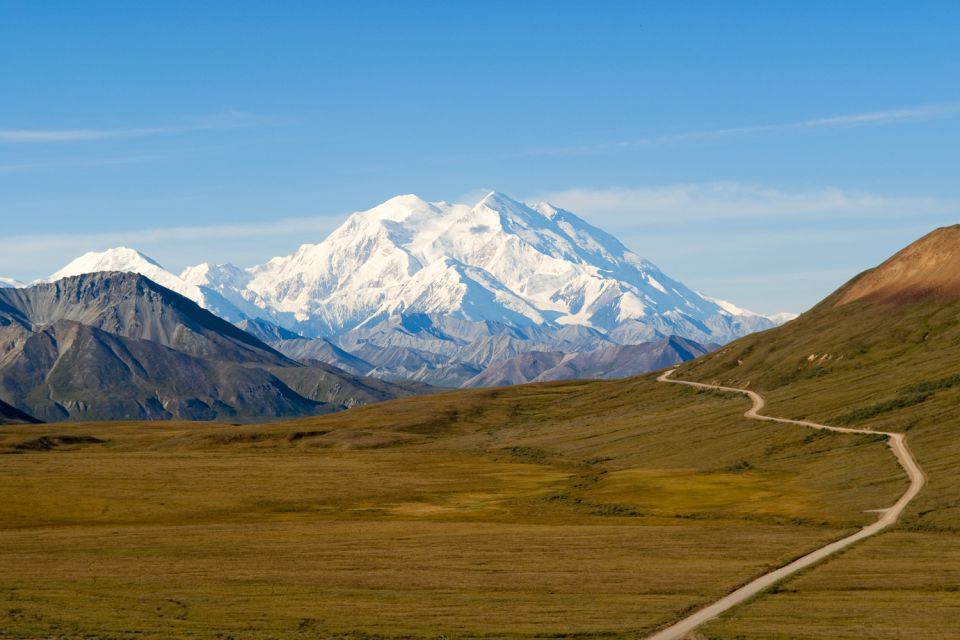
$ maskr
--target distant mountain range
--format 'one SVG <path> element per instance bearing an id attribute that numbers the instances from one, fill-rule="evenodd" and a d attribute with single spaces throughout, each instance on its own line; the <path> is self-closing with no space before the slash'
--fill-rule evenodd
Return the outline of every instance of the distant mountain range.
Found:
<path id="1" fill-rule="evenodd" d="M 672 336 L 659 341 L 633 345 L 616 345 L 585 352 L 574 353 L 533 351 L 505 360 L 494 362 L 478 375 L 468 380 L 463 386 L 470 387 L 502 386 L 525 383 L 583 378 L 590 379 L 613 379 L 627 377 L 638 373 L 660 369 L 691 360 L 710 352 L 715 345 L 707 347 L 688 339 Z"/>
<path id="2" fill-rule="evenodd" d="M 250 332 L 292 358 L 331 364 L 357 375 L 371 375 L 390 380 L 416 380 L 443 386 L 458 386 L 498 377 L 480 375 L 492 364 L 533 352 L 568 353 L 597 352 L 595 360 L 624 361 L 620 347 L 659 342 L 674 335 L 705 344 L 722 344 L 748 333 L 774 327 L 794 317 L 791 313 L 765 316 L 695 292 L 627 249 L 621 242 L 571 213 L 545 203 L 525 204 L 492 192 L 474 205 L 426 202 L 413 195 L 395 197 L 367 211 L 354 214 L 321 243 L 304 245 L 292 254 L 245 270 L 229 264 L 191 266 L 177 276 L 134 249 L 120 248 L 81 256 L 47 279 L 48 283 L 79 274 L 116 271 L 139 273 Z M 638 365 L 617 370 L 638 374 L 648 369 Z"/>
<path id="3" fill-rule="evenodd" d="M 419 387 L 401 386 L 368 378 L 360 378 L 324 364 L 307 366 L 287 358 L 248 333 L 146 277 L 131 273 L 107 272 L 76 276 L 26 288 L 0 288 L 0 419 L 28 420 L 32 417 L 46 421 L 116 419 L 262 420 L 283 416 L 314 415 L 421 391 Z"/>

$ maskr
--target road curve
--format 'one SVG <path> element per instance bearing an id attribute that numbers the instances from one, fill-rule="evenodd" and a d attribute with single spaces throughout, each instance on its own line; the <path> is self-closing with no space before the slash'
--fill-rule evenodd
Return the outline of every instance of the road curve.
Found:
<path id="1" fill-rule="evenodd" d="M 830 426 L 811 422 L 764 416 L 759 413 L 765 406 L 765 400 L 760 394 L 749 390 L 670 379 L 673 368 L 657 378 L 658 382 L 681 384 L 699 388 L 720 390 L 745 394 L 752 400 L 753 406 L 744 414 L 746 418 L 780 423 L 795 424 L 812 428 L 847 433 L 870 434 L 881 434 L 887 436 L 889 445 L 899 463 L 906 472 L 910 482 L 909 487 L 893 506 L 882 511 L 878 521 L 861 529 L 855 533 L 818 549 L 788 564 L 757 578 L 722 598 L 648 637 L 647 640 L 681 640 L 697 627 L 769 588 L 779 581 L 826 558 L 832 554 L 863 539 L 874 535 L 895 523 L 905 508 L 919 492 L 925 483 L 925 475 L 906 445 L 906 437 L 903 433 L 883 432 Z"/>

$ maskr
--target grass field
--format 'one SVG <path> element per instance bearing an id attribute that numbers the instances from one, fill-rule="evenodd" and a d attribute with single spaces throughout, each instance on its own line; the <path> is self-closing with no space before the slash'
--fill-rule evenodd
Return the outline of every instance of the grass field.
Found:
<path id="1" fill-rule="evenodd" d="M 869 436 L 812 433 L 803 427 L 777 426 L 742 420 L 743 397 L 686 389 L 642 378 L 625 381 L 559 383 L 413 398 L 285 424 L 241 426 L 198 424 L 85 424 L 3 427 L 0 436 L 0 503 L 0 635 L 10 637 L 168 638 L 453 637 L 635 637 L 721 595 L 737 584 L 871 520 L 901 492 L 906 482 L 883 443 Z"/>
<path id="2" fill-rule="evenodd" d="M 903 306 L 854 303 L 835 308 L 830 299 L 798 321 L 778 330 L 750 336 L 679 372 L 683 378 L 755 388 L 768 397 L 770 414 L 866 428 L 905 432 L 916 457 L 928 476 L 928 484 L 908 509 L 898 527 L 866 542 L 784 584 L 779 591 L 736 610 L 702 630 L 707 638 L 821 639 L 848 638 L 960 638 L 960 478 L 960 303 L 934 299 Z"/>

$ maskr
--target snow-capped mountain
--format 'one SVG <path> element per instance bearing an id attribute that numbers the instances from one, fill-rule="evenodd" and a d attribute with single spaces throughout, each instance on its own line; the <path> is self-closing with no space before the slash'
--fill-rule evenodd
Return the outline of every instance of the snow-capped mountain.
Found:
<path id="1" fill-rule="evenodd" d="M 725 311 L 735 316 L 746 318 L 759 318 L 771 321 L 776 325 L 783 324 L 797 318 L 799 314 L 790 312 L 780 312 L 768 315 L 759 314 L 750 310 L 739 307 L 727 301 L 706 296 L 698 292 L 698 295 L 710 301 L 715 303 Z"/>
<path id="2" fill-rule="evenodd" d="M 89 252 L 77 258 L 42 282 L 52 282 L 68 277 L 90 273 L 113 271 L 135 273 L 142 275 L 161 285 L 178 293 L 216 314 L 232 322 L 238 322 L 248 317 L 247 313 L 263 314 L 263 310 L 255 309 L 240 298 L 241 306 L 236 305 L 214 288 L 196 285 L 191 279 L 173 274 L 152 259 L 136 250 L 126 247 L 119 247 L 100 252 Z M 200 267 L 195 267 L 183 272 L 185 276 Z"/>
<path id="3" fill-rule="evenodd" d="M 309 336 L 335 336 L 401 314 L 441 315 L 476 322 L 493 322 L 511 326 L 546 326 L 581 325 L 609 334 L 618 342 L 650 339 L 676 334 L 702 341 L 723 342 L 757 329 L 773 326 L 773 320 L 706 298 L 664 274 L 659 268 L 628 250 L 621 242 L 570 213 L 543 203 L 530 206 L 493 192 L 474 205 L 428 203 L 413 195 L 400 196 L 351 217 L 320 244 L 304 245 L 293 254 L 251 269 L 242 297 L 274 313 L 281 324 Z"/>
<path id="4" fill-rule="evenodd" d="M 379 375 L 429 380 L 442 368 L 445 381 L 467 380 L 492 362 L 521 355 L 532 349 L 583 352 L 619 344 L 637 344 L 677 335 L 706 344 L 719 343 L 790 320 L 792 314 L 765 316 L 701 294 L 664 274 L 656 265 L 639 257 L 610 235 L 568 212 L 545 203 L 526 205 L 494 191 L 473 205 L 427 202 L 413 195 L 397 196 L 370 210 L 355 213 L 319 244 L 306 244 L 291 254 L 248 269 L 206 263 L 188 268 L 177 276 L 134 249 L 118 248 L 79 257 L 47 280 L 97 271 L 130 271 L 145 276 L 233 322 L 256 321 L 260 330 L 280 336 L 283 328 L 306 338 L 324 338 L 331 342 L 315 349 L 299 343 L 298 350 L 320 358 L 334 346 L 361 358 Z"/>
<path id="5" fill-rule="evenodd" d="M 0 277 L 0 288 L 20 288 L 25 286 L 25 284 L 19 281 L 12 278 L 4 277 Z"/>

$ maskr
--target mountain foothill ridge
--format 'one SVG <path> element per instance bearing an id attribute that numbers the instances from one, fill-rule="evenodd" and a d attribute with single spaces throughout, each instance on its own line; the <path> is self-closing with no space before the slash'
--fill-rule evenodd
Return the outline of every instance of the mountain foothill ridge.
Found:
<path id="1" fill-rule="evenodd" d="M 68 277 L 26 288 L 0 288 L 0 418 L 25 419 L 2 409 L 8 404 L 33 419 L 47 421 L 120 419 L 171 419 L 248 421 L 321 414 L 413 393 L 416 389 L 355 376 L 326 365 L 310 365 L 294 361 L 247 332 L 204 309 L 191 300 L 137 273 L 107 271 Z"/>

